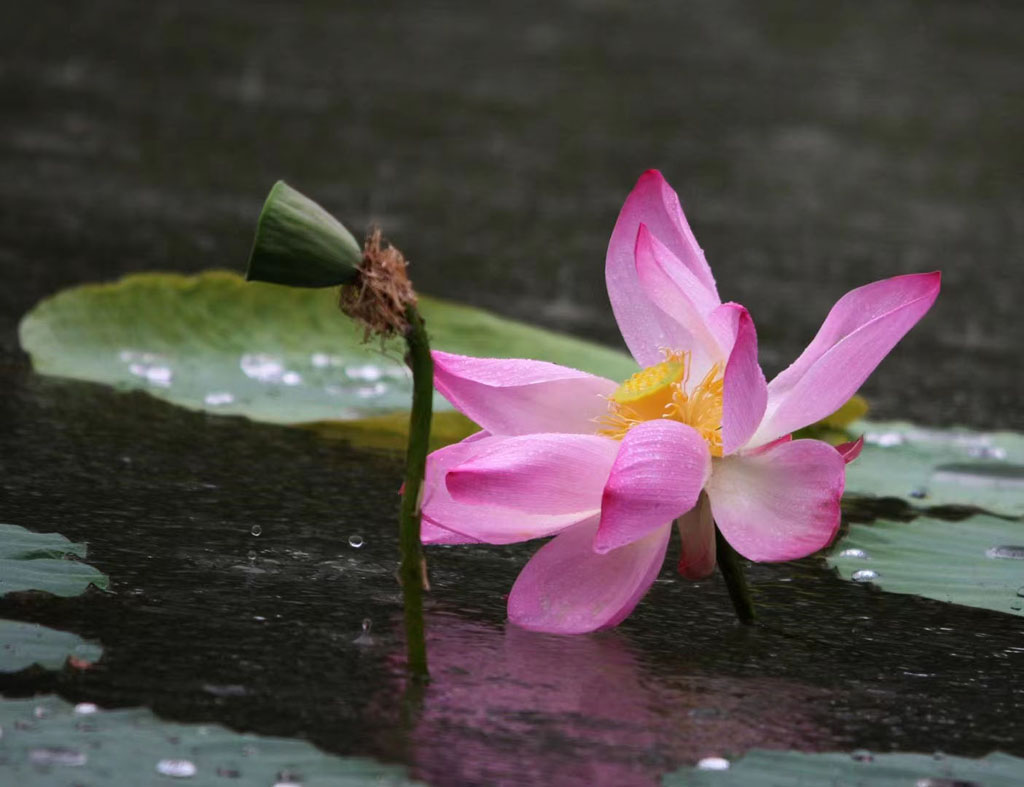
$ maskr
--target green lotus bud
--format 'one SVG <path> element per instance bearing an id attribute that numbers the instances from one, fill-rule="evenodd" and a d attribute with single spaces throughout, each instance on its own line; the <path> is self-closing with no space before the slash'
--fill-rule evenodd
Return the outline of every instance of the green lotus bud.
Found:
<path id="1" fill-rule="evenodd" d="M 249 281 L 259 281 L 298 287 L 328 287 L 351 283 L 356 278 L 363 255 L 360 245 L 346 228 L 319 205 L 282 181 L 278 181 L 271 190 L 260 214 L 246 277 Z"/>

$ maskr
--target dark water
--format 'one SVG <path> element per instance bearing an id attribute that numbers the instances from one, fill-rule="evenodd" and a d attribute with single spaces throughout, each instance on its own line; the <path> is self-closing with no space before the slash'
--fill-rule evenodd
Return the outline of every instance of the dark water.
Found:
<path id="1" fill-rule="evenodd" d="M 736 626 L 722 582 L 687 583 L 668 568 L 635 614 L 616 631 L 568 638 L 532 634 L 504 624 L 504 597 L 531 548 L 440 548 L 430 551 L 432 583 L 428 623 L 434 680 L 411 727 L 403 726 L 400 597 L 393 576 L 397 546 L 393 524 L 401 469 L 396 459 L 351 450 L 304 432 L 185 412 L 140 395 L 116 396 L 99 387 L 21 377 L 4 407 L 0 447 L 4 462 L 4 516 L 11 521 L 89 541 L 90 561 L 112 577 L 114 592 L 71 599 L 0 600 L 0 616 L 45 622 L 102 641 L 106 655 L 92 670 L 0 678 L 0 689 L 15 696 L 46 689 L 108 706 L 146 704 L 169 719 L 218 721 L 239 729 L 308 738 L 328 750 L 410 762 L 416 773 L 436 784 L 498 783 L 647 784 L 663 772 L 709 755 L 734 756 L 753 746 L 920 751 L 979 755 L 996 748 L 1024 755 L 1020 673 L 1024 657 L 1024 625 L 1015 617 L 878 592 L 839 580 L 814 559 L 750 571 L 763 623 L 752 630 Z M 356 643 L 368 618 L 373 645 Z M 362 548 L 348 546 L 352 534 L 364 538 Z"/>
<path id="2" fill-rule="evenodd" d="M 118 2 L 8 4 L 0 39 L 0 520 L 89 541 L 91 561 L 111 576 L 115 593 L 70 600 L 1 601 L 0 616 L 42 621 L 101 641 L 107 655 L 92 671 L 0 679 L 9 695 L 48 689 L 103 705 L 146 705 L 169 717 L 308 738 L 327 749 L 404 761 L 432 783 L 648 784 L 664 771 L 712 754 L 735 755 L 752 746 L 1024 754 L 1020 681 L 1024 628 L 1018 618 L 886 594 L 841 582 L 814 560 L 751 571 L 764 623 L 752 630 L 737 628 L 718 579 L 694 587 L 667 571 L 635 614 L 616 631 L 573 639 L 534 635 L 505 626 L 503 597 L 532 547 L 434 549 L 429 627 L 434 676 L 419 715 L 403 723 L 399 597 L 392 575 L 399 462 L 302 432 L 183 412 L 144 397 L 32 376 L 16 344 L 16 321 L 38 299 L 67 285 L 147 269 L 242 268 L 255 213 L 270 182 L 283 175 L 358 227 L 377 220 L 409 254 L 419 288 L 611 343 L 619 342 L 603 291 L 603 252 L 617 209 L 639 171 L 658 165 L 679 190 L 725 295 L 752 308 L 769 370 L 796 356 L 834 300 L 851 286 L 895 273 L 942 268 L 945 289 L 933 313 L 893 354 L 866 389 L 878 416 L 989 428 L 1024 428 L 1020 375 L 1024 152 L 1021 146 L 1024 8 L 1015 3 L 869 2 L 850 7 L 790 2 L 488 4 L 280 2 Z M 374 645 L 354 644 L 367 617 Z"/>

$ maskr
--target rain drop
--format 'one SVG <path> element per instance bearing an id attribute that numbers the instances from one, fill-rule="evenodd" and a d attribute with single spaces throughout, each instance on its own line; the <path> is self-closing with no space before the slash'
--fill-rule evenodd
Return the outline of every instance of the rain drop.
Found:
<path id="1" fill-rule="evenodd" d="M 353 548 L 357 549 L 361 548 L 364 544 L 364 540 L 361 536 L 357 534 L 352 534 L 348 540 L 348 544 Z"/>
<path id="2" fill-rule="evenodd" d="M 361 633 L 353 642 L 359 645 L 370 645 L 374 644 L 374 639 L 371 635 L 372 621 L 369 617 L 362 620 L 361 629 Z"/>
<path id="3" fill-rule="evenodd" d="M 696 767 L 700 770 L 723 771 L 729 769 L 730 764 L 727 759 L 719 757 L 707 757 L 699 760 Z"/>
<path id="4" fill-rule="evenodd" d="M 879 577 L 879 575 L 876 571 L 869 569 L 861 569 L 853 573 L 851 577 L 852 580 L 858 582 L 869 582 Z"/>
<path id="5" fill-rule="evenodd" d="M 1020 600 L 1016 600 L 1010 603 L 1010 610 L 1019 611 L 1024 609 L 1024 601 Z"/>
<path id="6" fill-rule="evenodd" d="M 316 368 L 323 368 L 329 366 L 331 360 L 329 354 L 318 352 L 311 355 L 311 363 Z"/>
<path id="7" fill-rule="evenodd" d="M 50 711 L 46 707 L 42 706 L 36 706 L 33 711 L 33 714 L 36 718 L 41 719 L 48 717 L 50 715 Z"/>
<path id="8" fill-rule="evenodd" d="M 854 761 L 861 762 L 873 762 L 874 757 L 872 753 L 865 749 L 859 749 L 852 752 L 850 756 Z"/>
<path id="9" fill-rule="evenodd" d="M 868 554 L 864 550 L 856 548 L 851 548 L 849 549 L 845 549 L 840 552 L 838 556 L 842 558 L 868 559 Z"/>
<path id="10" fill-rule="evenodd" d="M 986 552 L 986 557 L 997 559 L 1011 559 L 1024 560 L 1024 546 L 1003 545 L 990 548 Z"/>
<path id="11" fill-rule="evenodd" d="M 98 712 L 98 706 L 92 703 L 85 702 L 74 705 L 74 713 L 77 715 L 90 715 Z"/>
<path id="12" fill-rule="evenodd" d="M 197 771 L 196 766 L 189 760 L 164 759 L 157 762 L 155 767 L 156 771 L 162 775 L 178 778 L 189 778 L 195 775 Z"/>
<path id="13" fill-rule="evenodd" d="M 927 497 L 928 493 L 927 489 L 923 487 L 916 487 L 909 492 L 909 496 L 916 499 L 922 499 Z"/>
<path id="14" fill-rule="evenodd" d="M 77 767 L 84 766 L 87 762 L 87 754 L 74 749 L 59 747 L 42 747 L 30 750 L 29 758 L 32 763 L 39 765 L 53 765 L 71 767 Z"/>
<path id="15" fill-rule="evenodd" d="M 256 524 L 251 527 L 251 534 L 255 537 L 261 536 L 262 531 L 261 525 Z"/>
<path id="16" fill-rule="evenodd" d="M 288 386 L 296 386 L 302 384 L 302 378 L 299 373 L 292 371 L 288 371 L 283 374 L 281 379 L 284 384 Z"/>

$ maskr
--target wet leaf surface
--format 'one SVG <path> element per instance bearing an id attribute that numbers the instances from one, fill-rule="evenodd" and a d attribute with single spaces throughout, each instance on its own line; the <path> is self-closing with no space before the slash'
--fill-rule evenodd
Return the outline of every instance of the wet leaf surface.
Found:
<path id="1" fill-rule="evenodd" d="M 0 524 L 0 596 L 13 592 L 28 590 L 38 590 L 60 596 L 78 595 L 86 590 L 90 584 L 105 589 L 108 585 L 107 578 L 95 568 L 83 562 L 86 556 L 86 545 L 72 543 L 58 533 L 35 533 L 15 525 Z"/>
<path id="2" fill-rule="evenodd" d="M 38 372 L 140 390 L 184 407 L 278 423 L 294 423 L 365 418 L 408 409 L 412 387 L 400 342 L 364 344 L 361 330 L 337 310 L 337 290 L 306 290 L 247 282 L 232 272 L 208 272 L 191 277 L 162 274 L 135 274 L 115 283 L 87 285 L 62 292 L 40 303 L 21 323 L 20 340 Z M 637 367 L 627 355 L 598 345 L 498 317 L 480 310 L 425 297 L 419 303 L 435 349 L 486 357 L 527 357 L 555 362 L 616 379 L 628 377 Z M 451 410 L 449 403 L 436 394 L 435 408 Z"/>
<path id="3" fill-rule="evenodd" d="M 875 755 L 865 750 L 849 753 L 805 753 L 754 750 L 748 753 L 726 770 L 716 771 L 710 768 L 716 763 L 707 763 L 704 769 L 696 768 L 683 770 L 665 776 L 662 787 L 809 787 L 813 785 L 828 785 L 832 787 L 860 787 L 864 785 L 885 787 L 1016 787 L 1024 776 L 1024 760 L 997 752 L 976 760 L 948 756 L 939 752 L 927 754 L 909 754 L 903 753 Z"/>
<path id="4" fill-rule="evenodd" d="M 1016 517 L 1024 516 L 1024 435 L 1010 432 L 975 432 L 963 428 L 937 429 L 900 422 L 859 422 L 848 427 L 853 434 L 864 434 L 865 443 L 861 456 L 847 467 L 846 494 L 898 498 L 918 508 L 954 506 L 974 507 L 998 514 Z"/>
<path id="5" fill-rule="evenodd" d="M 16 673 L 34 666 L 50 670 L 59 670 L 69 658 L 91 664 L 102 656 L 102 648 L 94 642 L 89 642 L 72 633 L 34 624 L 0 619 L 0 673 Z"/>
<path id="6" fill-rule="evenodd" d="M 40 591 L 57 596 L 74 596 L 83 593 L 91 584 L 104 589 L 109 585 L 108 578 L 92 566 L 73 558 L 86 558 L 86 545 L 74 543 L 57 533 L 36 533 L 15 525 L 0 524 L 0 597 L 21 591 Z M 101 647 L 66 631 L 58 631 L 43 626 L 0 619 L 0 673 L 14 673 L 36 665 L 45 669 L 59 670 L 69 657 L 90 663 L 99 659 L 102 653 Z"/>
<path id="7" fill-rule="evenodd" d="M 405 787 L 420 784 L 406 777 L 403 768 L 379 764 L 365 758 L 340 758 L 324 754 L 307 742 L 235 733 L 216 724 L 184 725 L 163 721 L 144 709 L 101 709 L 91 703 L 72 705 L 52 695 L 20 700 L 0 699 L 0 763 L 6 778 L 26 787 L 59 787 L 84 784 L 129 785 L 143 787 L 166 785 L 177 779 L 195 787 L 230 784 L 240 787 L 263 787 L 301 784 L 305 787 Z"/>
<path id="8" fill-rule="evenodd" d="M 867 524 L 851 524 L 848 533 L 835 544 L 828 555 L 829 564 L 837 568 L 841 578 L 875 585 L 888 592 L 915 594 L 942 601 L 984 608 L 1024 616 L 1024 521 L 976 515 L 956 522 L 921 516 L 908 522 L 877 521 Z"/>

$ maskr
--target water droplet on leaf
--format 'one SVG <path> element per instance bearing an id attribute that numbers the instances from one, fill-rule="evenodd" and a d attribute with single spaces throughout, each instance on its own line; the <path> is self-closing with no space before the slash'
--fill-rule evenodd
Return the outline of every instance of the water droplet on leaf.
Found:
<path id="1" fill-rule="evenodd" d="M 699 760 L 696 767 L 701 770 L 724 771 L 722 770 L 729 770 L 730 764 L 727 759 L 719 757 L 707 757 Z"/>
<path id="2" fill-rule="evenodd" d="M 879 577 L 878 572 L 870 569 L 861 569 L 853 573 L 851 577 L 852 580 L 858 582 L 869 582 Z"/>
<path id="3" fill-rule="evenodd" d="M 261 353 L 247 353 L 240 358 L 240 368 L 247 377 L 265 383 L 278 382 L 284 372 L 284 368 L 280 360 L 272 356 Z"/>
<path id="4" fill-rule="evenodd" d="M 990 548 L 986 552 L 986 557 L 997 559 L 1011 559 L 1024 560 L 1024 546 L 1003 545 Z"/>
<path id="5" fill-rule="evenodd" d="M 162 775 L 178 778 L 189 778 L 195 775 L 197 771 L 196 767 L 190 760 L 162 759 L 156 765 L 156 771 Z"/>
<path id="6" fill-rule="evenodd" d="M 85 702 L 74 705 L 74 713 L 78 715 L 90 715 L 98 712 L 98 706 L 92 703 Z"/>
<path id="7" fill-rule="evenodd" d="M 234 396 L 232 393 L 225 391 L 216 391 L 207 393 L 204 398 L 204 402 L 209 406 L 222 406 L 234 402 Z"/>
<path id="8" fill-rule="evenodd" d="M 262 531 L 261 525 L 256 524 L 251 527 L 251 534 L 255 537 L 261 536 Z"/>
<path id="9" fill-rule="evenodd" d="M 361 548 L 363 546 L 364 542 L 363 538 L 360 535 L 354 534 L 349 536 L 348 542 L 351 547 L 357 549 Z"/>
<path id="10" fill-rule="evenodd" d="M 845 549 L 840 552 L 838 556 L 844 558 L 867 559 L 868 555 L 864 550 L 856 548 L 851 548 L 849 549 Z"/>
<path id="11" fill-rule="evenodd" d="M 873 762 L 874 757 L 872 753 L 864 748 L 852 751 L 850 756 L 854 761 L 861 762 Z"/>

